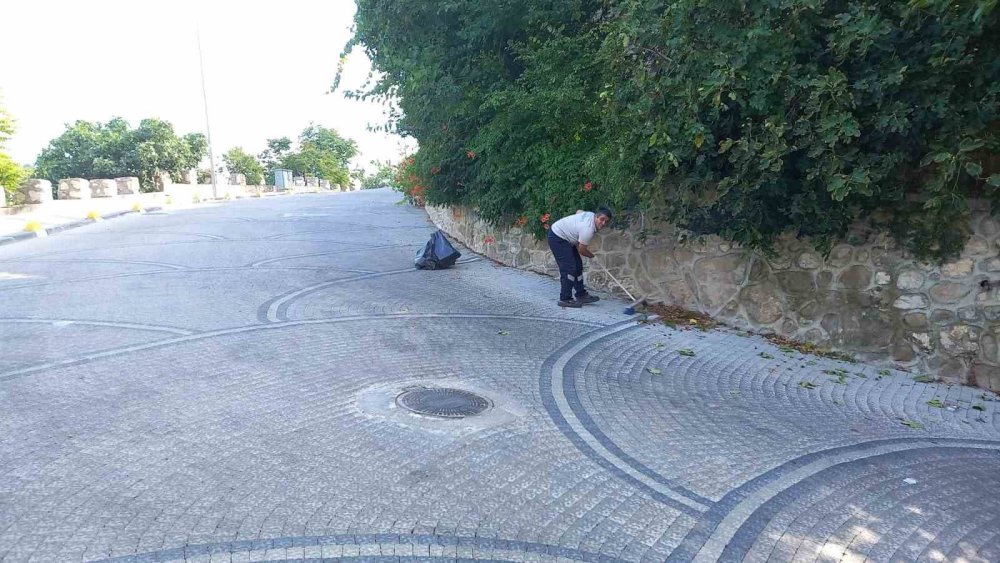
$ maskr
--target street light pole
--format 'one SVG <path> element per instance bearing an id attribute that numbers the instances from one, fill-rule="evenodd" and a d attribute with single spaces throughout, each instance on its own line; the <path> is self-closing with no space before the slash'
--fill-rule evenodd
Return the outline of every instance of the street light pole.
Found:
<path id="1" fill-rule="evenodd" d="M 211 169 L 212 189 L 213 199 L 218 199 L 217 190 L 216 170 L 210 129 L 209 115 L 205 82 L 204 66 L 203 61 L 200 34 L 200 23 L 196 28 L 198 52 L 200 67 L 203 96 L 203 100 L 205 112 L 208 149 Z"/>

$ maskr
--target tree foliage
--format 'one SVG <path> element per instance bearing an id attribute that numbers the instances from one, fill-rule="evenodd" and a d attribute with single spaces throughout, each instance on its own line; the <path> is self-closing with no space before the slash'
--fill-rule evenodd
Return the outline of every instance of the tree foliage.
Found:
<path id="1" fill-rule="evenodd" d="M 361 45 L 381 75 L 374 83 L 348 95 L 394 102 L 391 128 L 420 142 L 412 168 L 418 180 L 412 183 L 430 203 L 469 204 L 493 222 L 526 221 L 541 234 L 543 217 L 602 203 L 663 218 L 694 232 L 718 234 L 749 247 L 767 250 L 783 232 L 807 237 L 825 250 L 859 220 L 888 232 L 919 255 L 944 259 L 960 250 L 967 236 L 969 199 L 983 198 L 1000 208 L 1000 174 L 995 156 L 1000 148 L 1000 17 L 995 0 L 770 0 L 755 2 L 728 0 L 582 0 L 477 2 L 470 0 L 357 0 L 356 33 L 348 49 Z"/>
<path id="2" fill-rule="evenodd" d="M 343 137 L 333 129 L 311 124 L 299 135 L 299 150 L 285 153 L 280 159 L 281 168 L 289 169 L 300 176 L 312 176 L 329 181 L 333 184 L 350 185 L 350 177 L 349 162 L 359 153 L 355 141 Z M 277 147 L 287 149 L 286 139 L 281 139 L 282 143 Z M 271 147 L 269 142 L 269 151 L 276 147 Z"/>
<path id="3" fill-rule="evenodd" d="M 267 148 L 258 155 L 258 161 L 264 166 L 267 183 L 274 184 L 274 170 L 281 168 L 281 162 L 285 154 L 290 151 L 292 143 L 288 136 L 274 139 L 267 139 L 266 143 Z"/>
<path id="4" fill-rule="evenodd" d="M 157 172 L 169 172 L 175 181 L 180 181 L 182 172 L 196 167 L 207 153 L 207 140 L 202 133 L 190 133 L 181 137 L 177 135 L 169 122 L 156 119 L 143 119 L 134 130 L 123 118 L 113 118 L 106 123 L 81 121 L 66 126 L 66 130 L 39 153 L 36 163 L 37 174 L 54 182 L 66 178 L 110 178 L 137 175 L 144 190 L 149 191 L 154 188 L 154 177 Z"/>
<path id="5" fill-rule="evenodd" d="M 398 188 L 397 176 L 398 172 L 398 167 L 389 161 L 372 161 L 371 163 L 375 168 L 375 172 L 360 175 L 360 186 L 362 190 L 371 189 L 375 189 L 387 187 Z"/>
<path id="6" fill-rule="evenodd" d="M 3 105 L 0 98 L 0 190 L 10 193 L 14 192 L 25 177 L 27 171 L 15 162 L 4 152 L 6 148 L 6 144 L 16 130 L 14 121 Z"/>
<path id="7" fill-rule="evenodd" d="M 264 182 L 265 169 L 259 161 L 254 156 L 247 153 L 240 147 L 234 147 L 225 153 L 222 158 L 227 169 L 232 173 L 243 174 L 248 185 L 262 185 Z"/>

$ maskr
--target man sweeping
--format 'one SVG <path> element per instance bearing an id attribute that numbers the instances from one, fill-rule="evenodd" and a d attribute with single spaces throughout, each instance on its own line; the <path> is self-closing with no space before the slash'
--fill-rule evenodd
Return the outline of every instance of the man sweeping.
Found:
<path id="1" fill-rule="evenodd" d="M 588 248 L 595 234 L 610 224 L 612 217 L 611 211 L 603 207 L 595 212 L 579 211 L 573 215 L 562 218 L 552 225 L 547 237 L 549 246 L 557 262 L 560 274 L 560 296 L 558 305 L 562 307 L 580 308 L 584 304 L 597 302 L 600 298 L 589 294 L 584 286 L 582 256 L 594 259 L 594 255 Z"/>

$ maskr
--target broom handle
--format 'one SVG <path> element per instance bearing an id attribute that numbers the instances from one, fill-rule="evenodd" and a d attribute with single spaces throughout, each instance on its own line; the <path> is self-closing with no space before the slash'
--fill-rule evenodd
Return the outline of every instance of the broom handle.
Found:
<path id="1" fill-rule="evenodd" d="M 608 275 L 628 296 L 632 301 L 636 301 L 634 296 L 614 277 L 602 263 L 596 260 L 591 260 L 598 264 L 604 273 Z"/>

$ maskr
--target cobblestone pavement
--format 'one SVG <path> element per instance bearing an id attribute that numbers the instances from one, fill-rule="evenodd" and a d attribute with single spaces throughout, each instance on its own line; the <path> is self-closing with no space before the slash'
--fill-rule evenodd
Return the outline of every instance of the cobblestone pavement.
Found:
<path id="1" fill-rule="evenodd" d="M 0 559 L 7 561 L 266 561 L 304 560 L 713 561 L 1000 560 L 1000 402 L 979 390 L 916 381 L 912 375 L 806 356 L 727 329 L 704 332 L 634 322 L 613 299 L 577 311 L 555 308 L 556 281 L 498 266 L 468 253 L 452 271 L 415 271 L 411 260 L 433 229 L 421 210 L 395 205 L 395 195 L 382 191 L 249 200 L 125 218 L 0 248 Z M 492 406 L 483 414 L 461 419 L 420 416 L 396 405 L 397 394 L 418 387 L 450 387 L 479 394 Z"/>

